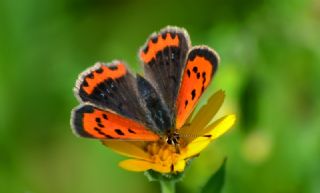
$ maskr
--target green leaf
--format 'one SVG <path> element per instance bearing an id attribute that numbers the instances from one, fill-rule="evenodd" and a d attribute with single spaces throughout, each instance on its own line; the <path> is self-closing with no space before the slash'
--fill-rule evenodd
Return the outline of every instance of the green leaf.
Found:
<path id="1" fill-rule="evenodd" d="M 225 174 L 225 167 L 227 159 L 225 158 L 222 164 L 216 173 L 213 174 L 210 178 L 206 184 L 203 188 L 201 192 L 202 193 L 220 193 L 222 190 L 224 184 Z"/>

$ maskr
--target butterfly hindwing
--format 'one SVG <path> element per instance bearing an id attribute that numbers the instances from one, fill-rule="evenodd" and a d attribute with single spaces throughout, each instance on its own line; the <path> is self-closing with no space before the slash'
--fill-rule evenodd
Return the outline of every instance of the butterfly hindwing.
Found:
<path id="1" fill-rule="evenodd" d="M 81 102 L 88 102 L 96 105 L 105 109 L 109 109 L 121 115 L 132 119 L 141 121 L 145 123 L 145 116 L 144 111 L 141 107 L 140 101 L 137 96 L 137 88 L 136 79 L 127 69 L 123 62 L 118 61 L 114 61 L 113 63 L 107 64 L 98 63 L 92 67 L 81 73 L 75 87 L 75 94 L 79 98 Z"/>
<path id="2" fill-rule="evenodd" d="M 183 74 L 182 79 L 181 85 L 179 90 L 177 99 L 176 104 L 177 111 L 176 116 L 176 128 L 181 128 L 193 110 L 199 99 L 212 80 L 213 76 L 217 69 L 219 61 L 219 57 L 217 53 L 211 49 L 205 46 L 199 46 L 191 49 L 187 57 L 186 64 Z"/>
<path id="3" fill-rule="evenodd" d="M 73 110 L 72 113 L 71 124 L 76 134 L 82 137 L 85 137 L 101 139 L 111 139 L 134 140 L 153 141 L 158 140 L 159 136 L 149 130 L 142 124 L 138 122 L 128 118 L 124 117 L 113 112 L 108 110 L 103 110 L 99 108 L 93 106 L 89 104 L 83 104 Z"/>
<path id="4" fill-rule="evenodd" d="M 178 90 L 180 84 L 181 74 L 184 68 L 186 56 L 188 51 L 190 47 L 190 41 L 189 37 L 187 33 L 184 29 L 175 27 L 166 27 L 159 32 L 152 34 L 140 51 L 139 56 L 144 64 L 144 70 L 146 79 L 155 87 L 167 105 L 172 114 Z"/>

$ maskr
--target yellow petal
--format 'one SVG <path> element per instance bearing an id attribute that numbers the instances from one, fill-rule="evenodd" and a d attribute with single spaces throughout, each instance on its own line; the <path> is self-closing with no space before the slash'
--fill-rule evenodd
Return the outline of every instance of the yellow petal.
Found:
<path id="1" fill-rule="evenodd" d="M 149 154 L 143 150 L 141 142 L 134 142 L 124 141 L 108 140 L 104 140 L 106 141 L 102 141 L 102 143 L 110 148 L 114 151 L 120 154 L 128 157 L 140 159 L 145 160 L 150 160 Z"/>
<path id="2" fill-rule="evenodd" d="M 185 168 L 186 164 L 185 160 L 181 160 L 177 162 L 174 166 L 174 171 L 177 172 L 183 172 Z"/>
<path id="3" fill-rule="evenodd" d="M 236 119 L 236 115 L 228 115 L 211 124 L 206 128 L 204 129 L 205 133 L 206 136 L 202 136 L 197 138 L 188 144 L 186 148 L 186 151 L 183 151 L 182 159 L 183 158 L 187 158 L 195 156 L 201 152 L 211 141 L 217 138 L 226 132 L 231 128 L 234 123 Z"/>
<path id="4" fill-rule="evenodd" d="M 125 160 L 119 163 L 119 166 L 123 168 L 124 169 L 131 171 L 140 172 L 144 171 L 149 170 L 152 168 L 152 163 L 147 161 L 140 160 L 134 159 L 127 159 L 129 160 Z"/>
<path id="5" fill-rule="evenodd" d="M 211 124 L 207 127 L 204 130 L 205 135 L 211 135 L 211 140 L 213 140 L 217 138 L 229 130 L 233 125 L 235 123 L 236 117 L 233 113 L 232 115 L 228 115 L 223 117 Z"/>
<path id="6" fill-rule="evenodd" d="M 225 96 L 225 92 L 221 90 L 220 90 L 210 97 L 206 105 L 203 106 L 199 111 L 195 117 L 192 121 L 192 125 L 195 125 L 192 127 L 203 128 L 209 124 L 213 117 L 218 111 L 223 103 Z"/>
<path id="7" fill-rule="evenodd" d="M 186 136 L 186 140 L 189 141 L 193 140 L 196 137 L 202 134 L 203 134 L 202 129 L 206 127 L 220 108 L 224 100 L 225 96 L 225 95 L 224 91 L 220 90 L 215 93 L 215 94 L 211 96 L 206 105 L 203 106 L 192 120 L 190 124 L 191 125 L 185 125 L 187 126 L 181 128 L 179 132 L 182 136 Z"/>
<path id="8" fill-rule="evenodd" d="M 146 161 L 134 159 L 128 159 L 130 160 L 125 160 L 119 163 L 119 166 L 124 169 L 131 171 L 138 172 L 140 172 L 152 169 L 153 170 L 162 173 L 169 173 L 171 172 L 171 168 L 170 165 L 163 165 Z M 183 166 L 183 163 L 181 163 L 179 161 L 179 165 L 177 165 L 177 172 L 178 170 L 180 171 Z"/>
<path id="9" fill-rule="evenodd" d="M 206 147 L 207 147 L 210 142 L 211 142 L 209 138 L 203 138 L 200 140 L 195 140 L 191 142 L 191 143 L 187 145 L 186 150 L 181 155 L 181 159 L 191 158 L 192 157 L 196 156 Z"/>

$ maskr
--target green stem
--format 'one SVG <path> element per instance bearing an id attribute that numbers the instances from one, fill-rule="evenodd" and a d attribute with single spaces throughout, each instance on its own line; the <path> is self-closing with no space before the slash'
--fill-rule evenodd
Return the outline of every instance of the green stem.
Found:
<path id="1" fill-rule="evenodd" d="M 166 180 L 160 180 L 161 192 L 164 193 L 175 193 L 175 183 L 174 181 Z"/>

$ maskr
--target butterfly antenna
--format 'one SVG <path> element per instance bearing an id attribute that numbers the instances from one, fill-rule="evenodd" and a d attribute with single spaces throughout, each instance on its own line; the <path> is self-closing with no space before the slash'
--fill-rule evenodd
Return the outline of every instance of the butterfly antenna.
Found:
<path id="1" fill-rule="evenodd" d="M 188 134 L 180 133 L 179 135 L 181 136 L 179 137 L 190 138 L 204 137 L 209 138 L 213 136 L 210 134 L 203 134 L 205 135 L 201 134 Z"/>

